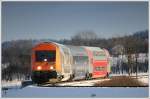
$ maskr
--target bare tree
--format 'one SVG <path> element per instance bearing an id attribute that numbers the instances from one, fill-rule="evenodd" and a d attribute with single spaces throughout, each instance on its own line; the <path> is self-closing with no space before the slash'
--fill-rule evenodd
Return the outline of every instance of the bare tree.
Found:
<path id="1" fill-rule="evenodd" d="M 123 73 L 123 65 L 122 67 L 123 61 L 123 55 L 125 51 L 125 49 L 123 45 L 117 44 L 119 45 L 115 45 L 112 49 L 112 54 L 118 57 L 119 59 L 119 62 L 116 62 L 119 64 L 116 66 L 120 66 L 118 67 L 119 69 L 119 73 L 121 69 L 122 75 Z M 121 57 L 119 58 L 119 54 Z"/>
<path id="2" fill-rule="evenodd" d="M 97 34 L 92 31 L 83 31 L 85 32 L 80 32 L 73 36 L 72 39 L 76 39 L 89 40 L 93 40 L 97 38 Z"/>

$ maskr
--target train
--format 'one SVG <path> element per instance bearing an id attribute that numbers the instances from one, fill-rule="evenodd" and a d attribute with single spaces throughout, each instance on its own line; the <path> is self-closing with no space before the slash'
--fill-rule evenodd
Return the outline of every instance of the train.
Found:
<path id="1" fill-rule="evenodd" d="M 110 55 L 107 49 L 97 47 L 81 46 L 65 45 L 54 42 L 42 42 L 37 44 L 32 48 L 31 63 L 31 72 L 32 70 L 31 78 L 34 83 L 41 83 L 48 82 L 52 80 L 63 81 L 73 80 L 86 79 L 90 79 L 104 77 L 108 77 L 108 76 L 110 73 Z"/>

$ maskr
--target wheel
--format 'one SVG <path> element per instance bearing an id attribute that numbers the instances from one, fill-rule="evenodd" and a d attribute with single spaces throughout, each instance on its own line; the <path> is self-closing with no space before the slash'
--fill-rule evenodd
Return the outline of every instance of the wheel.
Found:
<path id="1" fill-rule="evenodd" d="M 60 81 L 65 77 L 62 75 L 58 77 L 57 76 L 58 81 Z"/>
<path id="2" fill-rule="evenodd" d="M 108 72 L 104 78 L 106 78 L 104 79 L 109 78 L 109 74 Z"/>
<path id="3" fill-rule="evenodd" d="M 87 80 L 91 79 L 92 76 L 91 73 L 86 73 L 85 78 Z"/>
<path id="4" fill-rule="evenodd" d="M 75 74 L 71 74 L 70 77 L 70 79 L 68 80 L 72 81 L 75 76 L 73 75 Z"/>

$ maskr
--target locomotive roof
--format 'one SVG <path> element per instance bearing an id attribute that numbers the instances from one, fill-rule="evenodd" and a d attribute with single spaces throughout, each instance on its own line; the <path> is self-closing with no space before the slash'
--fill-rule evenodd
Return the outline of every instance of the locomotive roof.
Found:
<path id="1" fill-rule="evenodd" d="M 85 48 L 86 48 L 92 51 L 104 51 L 104 50 L 98 47 L 94 47 L 84 46 L 80 46 L 66 45 L 61 44 L 51 41 L 47 42 L 42 42 L 36 45 L 37 46 L 41 44 L 48 43 L 57 45 L 61 50 L 64 50 L 64 48 L 69 48 L 73 56 L 88 56 L 85 50 Z"/>

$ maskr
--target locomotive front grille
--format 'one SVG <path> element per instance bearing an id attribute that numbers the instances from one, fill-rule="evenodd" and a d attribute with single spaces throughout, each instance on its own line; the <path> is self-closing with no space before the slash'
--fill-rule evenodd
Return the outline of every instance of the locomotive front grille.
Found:
<path id="1" fill-rule="evenodd" d="M 32 78 L 33 82 L 38 83 L 48 82 L 50 79 L 56 79 L 57 77 L 57 72 L 55 71 L 33 71 L 32 74 Z"/>

